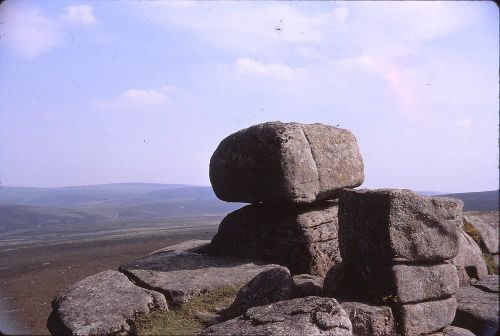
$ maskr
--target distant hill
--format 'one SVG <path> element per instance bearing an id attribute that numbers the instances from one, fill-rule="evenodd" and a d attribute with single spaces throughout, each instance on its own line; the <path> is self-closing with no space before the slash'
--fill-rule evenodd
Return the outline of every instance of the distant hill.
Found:
<path id="1" fill-rule="evenodd" d="M 41 188 L 1 187 L 0 192 L 0 244 L 17 244 L 16 242 L 49 240 L 54 241 L 80 235 L 93 235 L 146 230 L 191 227 L 209 225 L 217 225 L 226 214 L 239 208 L 243 204 L 223 202 L 217 199 L 211 187 L 167 184 L 127 183 L 57 188 Z"/>
<path id="2" fill-rule="evenodd" d="M 464 211 L 499 211 L 499 190 L 494 190 L 492 191 L 473 192 L 463 193 L 456 193 L 439 195 L 439 196 L 452 197 L 460 199 L 464 202 Z"/>

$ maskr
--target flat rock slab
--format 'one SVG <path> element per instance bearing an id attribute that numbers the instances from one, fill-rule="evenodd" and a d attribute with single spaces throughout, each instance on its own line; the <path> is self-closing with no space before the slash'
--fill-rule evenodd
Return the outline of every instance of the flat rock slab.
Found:
<path id="1" fill-rule="evenodd" d="M 257 275 L 238 292 L 234 301 L 225 314 L 229 317 L 235 317 L 243 314 L 250 308 L 269 304 L 280 301 L 287 300 L 294 298 L 295 290 L 295 285 L 288 269 L 282 266 L 280 266 L 262 272 Z"/>
<path id="2" fill-rule="evenodd" d="M 481 279 L 486 276 L 487 276 L 488 272 L 486 264 L 482 256 L 482 252 L 480 248 L 477 244 L 467 233 L 460 229 L 459 236 L 459 246 L 457 255 L 451 261 L 457 269 L 459 278 L 460 285 L 469 285 L 472 279 Z"/>
<path id="3" fill-rule="evenodd" d="M 163 310 L 167 309 L 167 304 L 163 295 L 157 292 L 141 288 L 135 285 L 124 275 L 115 271 L 105 271 L 86 278 L 70 286 L 57 296 L 52 303 L 53 311 L 47 323 L 48 328 L 53 335 L 111 335 L 126 334 L 131 331 L 131 325 L 135 317 L 140 314 L 147 314 L 156 309 Z"/>
<path id="4" fill-rule="evenodd" d="M 149 254 L 153 254 L 162 252 L 185 251 L 197 253 L 204 252 L 208 247 L 211 241 L 209 240 L 188 240 L 177 244 L 173 245 L 162 248 L 151 253 Z"/>
<path id="5" fill-rule="evenodd" d="M 399 322 L 400 332 L 405 335 L 418 335 L 438 331 L 451 323 L 454 319 L 457 306 L 457 300 L 453 297 L 447 299 L 436 301 L 430 301 L 413 304 L 406 304 L 402 306 L 396 315 L 396 318 Z"/>
<path id="6" fill-rule="evenodd" d="M 308 297 L 278 302 L 268 305 L 251 308 L 243 315 L 236 318 L 207 328 L 202 331 L 201 335 L 208 336 L 221 335 L 219 336 L 234 335 L 248 336 L 259 335 L 267 335 L 271 336 L 278 335 L 282 336 L 295 335 L 320 335 L 343 336 L 352 335 L 352 328 L 351 323 L 347 315 L 338 302 L 331 298 Z"/>
<path id="7" fill-rule="evenodd" d="M 476 282 L 472 283 L 473 286 L 478 288 L 486 292 L 499 293 L 499 275 L 497 274 L 493 274 L 482 278 L 482 279 Z"/>
<path id="8" fill-rule="evenodd" d="M 170 304 L 176 307 L 180 306 L 191 298 L 220 287 L 244 285 L 259 273 L 277 266 L 241 258 L 210 256 L 183 251 L 175 251 L 152 254 L 121 266 L 120 270 L 126 274 L 143 287 L 153 289 L 164 294 Z"/>
<path id="9" fill-rule="evenodd" d="M 375 306 L 359 302 L 344 302 L 340 304 L 351 320 L 353 333 L 354 336 L 363 336 L 367 335 L 374 336 L 393 336 L 397 335 L 393 314 L 391 308 L 387 306 Z"/>
<path id="10" fill-rule="evenodd" d="M 467 329 L 471 331 L 478 336 L 496 336 L 499 329 L 499 298 L 498 293 L 493 293 L 481 290 L 482 289 L 472 286 L 464 286 L 460 287 L 456 295 L 458 306 L 456 316 L 452 324 L 455 326 Z"/>
<path id="11" fill-rule="evenodd" d="M 286 266 L 294 274 L 306 273 L 315 275 L 324 276 L 333 265 L 341 261 L 338 245 L 338 235 L 337 204 L 333 201 L 324 201 L 310 205 L 274 205 L 264 204 L 248 205 L 229 214 L 224 218 L 220 225 L 217 233 L 210 244 L 209 253 L 219 255 L 229 255 L 262 260 Z"/>
<path id="12" fill-rule="evenodd" d="M 468 211 L 464 213 L 465 217 L 469 222 L 479 233 L 484 243 L 488 253 L 495 254 L 499 252 L 499 211 Z"/>
<path id="13" fill-rule="evenodd" d="M 457 199 L 438 197 L 421 196 L 409 190 L 388 189 L 370 190 L 346 190 L 342 194 L 339 200 L 339 241 L 342 258 L 351 263 L 366 265 L 371 265 L 396 261 L 409 263 L 418 262 L 434 262 L 443 261 L 455 257 L 458 252 L 459 230 L 461 226 L 463 202 Z"/>
<path id="14" fill-rule="evenodd" d="M 241 130 L 224 138 L 211 157 L 209 173 L 211 183 L 216 195 L 222 200 L 232 202 L 259 203 L 274 203 L 279 202 L 310 203 L 317 200 L 330 198 L 342 188 L 360 186 L 364 179 L 364 168 L 362 158 L 354 135 L 347 130 L 320 124 L 309 125 L 296 123 L 268 122 Z"/>
<path id="15" fill-rule="evenodd" d="M 399 302 L 406 303 L 422 301 L 427 300 L 444 298 L 455 294 L 459 286 L 459 281 L 456 268 L 451 264 L 438 264 L 434 265 L 396 265 L 392 267 L 393 277 L 395 284 L 395 294 Z"/>

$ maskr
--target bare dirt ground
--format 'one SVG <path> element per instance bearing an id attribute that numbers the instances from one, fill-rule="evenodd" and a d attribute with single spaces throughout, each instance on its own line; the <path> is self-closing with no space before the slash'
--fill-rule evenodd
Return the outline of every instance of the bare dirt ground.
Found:
<path id="1" fill-rule="evenodd" d="M 138 234 L 99 240 L 67 243 L 55 245 L 21 248 L 0 252 L 0 328 L 3 332 L 27 335 L 44 335 L 48 334 L 45 324 L 51 310 L 51 300 L 63 289 L 69 285 L 86 277 L 108 269 L 117 270 L 120 264 L 130 261 L 163 247 L 191 239 L 209 239 L 215 234 L 217 226 L 203 228 L 171 230 L 145 234 Z"/>

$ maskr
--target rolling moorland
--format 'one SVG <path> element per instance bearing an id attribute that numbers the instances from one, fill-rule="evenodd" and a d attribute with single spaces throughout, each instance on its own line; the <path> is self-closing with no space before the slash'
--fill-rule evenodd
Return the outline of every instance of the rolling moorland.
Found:
<path id="1" fill-rule="evenodd" d="M 221 219 L 228 213 L 243 205 L 218 201 L 210 187 L 164 184 L 127 183 L 57 188 L 38 188 L 4 187 L 0 188 L 0 317 L 0 330 L 28 334 L 48 334 L 45 323 L 50 310 L 50 300 L 63 288 L 85 277 L 107 269 L 115 269 L 121 264 L 142 256 L 162 247 L 189 239 L 210 239 L 216 231 Z M 499 191 L 480 192 L 445 195 L 462 199 L 465 205 L 465 210 L 498 211 Z M 435 195 L 441 193 L 424 191 L 420 194 Z"/>

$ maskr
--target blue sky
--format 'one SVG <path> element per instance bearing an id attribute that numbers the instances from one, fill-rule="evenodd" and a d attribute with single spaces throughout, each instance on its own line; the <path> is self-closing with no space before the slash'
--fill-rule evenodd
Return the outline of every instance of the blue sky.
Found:
<path id="1" fill-rule="evenodd" d="M 365 188 L 392 187 L 440 191 L 472 191 L 496 189 L 498 185 L 498 39 L 499 11 L 493 2 L 243 2 L 23 1 L 7 1 L 0 6 L 0 177 L 3 185 L 36 186 L 58 186 L 122 182 L 182 183 L 208 185 L 208 162 L 218 143 L 230 133 L 257 123 L 274 120 L 332 124 L 350 129 L 356 136 L 365 162 Z"/>

